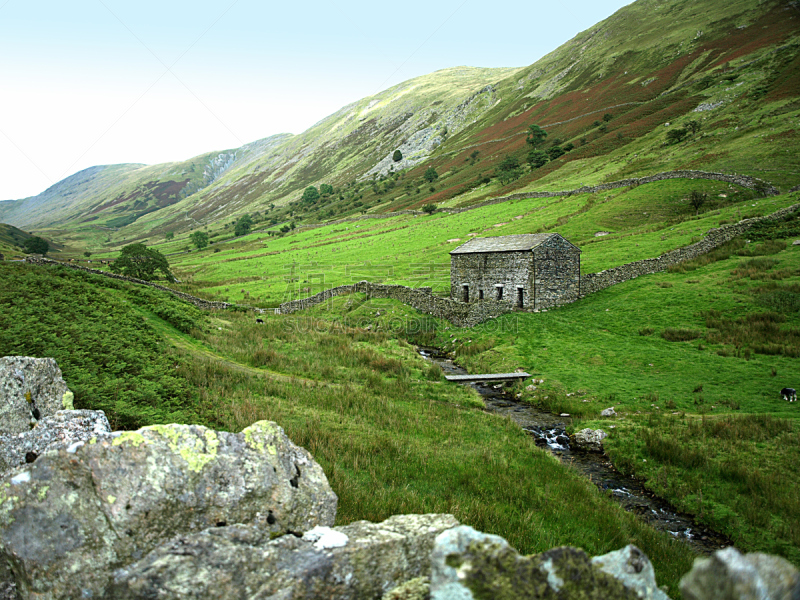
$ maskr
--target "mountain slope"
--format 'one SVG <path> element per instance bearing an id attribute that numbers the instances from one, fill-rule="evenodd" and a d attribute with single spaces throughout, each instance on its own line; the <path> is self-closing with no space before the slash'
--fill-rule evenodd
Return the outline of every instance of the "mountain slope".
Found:
<path id="1" fill-rule="evenodd" d="M 681 168 L 739 172 L 764 178 L 785 189 L 800 182 L 800 167 L 791 148 L 797 143 L 800 85 L 798 6 L 784 0 L 691 3 L 685 0 L 639 0 L 577 36 L 529 67 L 518 69 L 452 68 L 414 79 L 340 109 L 300 135 L 278 135 L 232 150 L 200 156 L 189 161 L 149 167 L 104 167 L 109 183 L 51 188 L 41 196 L 0 207 L 0 219 L 29 227 L 76 230 L 81 224 L 111 228 L 103 243 L 111 245 L 209 226 L 220 228 L 238 215 L 252 212 L 274 224 L 288 221 L 313 222 L 360 212 L 381 212 L 420 207 L 428 202 L 463 207 L 486 198 L 531 189 L 559 189 Z M 526 129 L 539 123 L 549 134 L 542 148 L 551 158 L 540 168 L 527 167 Z M 304 188 L 328 182 L 335 192 L 314 202 L 299 202 Z M 440 177 L 434 182 L 424 181 L 423 172 L 433 165 Z M 510 161 L 521 165 L 509 173 L 502 170 Z M 404 158 L 396 163 L 390 157 L 399 148 Z M 112 169 L 121 169 L 117 183 L 111 183 Z"/>

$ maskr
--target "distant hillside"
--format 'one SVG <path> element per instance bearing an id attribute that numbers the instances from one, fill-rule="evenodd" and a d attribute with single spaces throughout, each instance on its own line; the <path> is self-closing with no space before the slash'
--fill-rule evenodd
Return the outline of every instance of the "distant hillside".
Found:
<path id="1" fill-rule="evenodd" d="M 234 149 L 206 154 L 184 162 L 153 166 L 123 165 L 90 168 L 59 183 L 37 197 L 0 206 L 0 219 L 57 235 L 60 230 L 95 246 L 117 246 L 135 239 L 157 239 L 169 232 L 186 232 L 199 227 L 223 228 L 245 212 L 269 223 L 314 222 L 362 212 L 385 212 L 428 205 L 466 206 L 494 196 L 535 189 L 560 189 L 683 168 L 743 173 L 759 177 L 786 189 L 800 183 L 800 167 L 796 158 L 797 119 L 800 114 L 800 11 L 795 2 L 743 0 L 731 1 L 639 0 L 580 34 L 529 67 L 518 69 L 452 68 L 416 78 L 340 109 L 300 135 L 277 135 Z M 530 164 L 526 130 L 537 123 L 549 134 L 539 147 L 546 157 Z M 304 188 L 326 183 L 334 190 L 317 199 L 300 201 Z M 423 175 L 432 165 L 438 178 L 428 182 Z M 397 149 L 403 158 L 392 160 Z"/>

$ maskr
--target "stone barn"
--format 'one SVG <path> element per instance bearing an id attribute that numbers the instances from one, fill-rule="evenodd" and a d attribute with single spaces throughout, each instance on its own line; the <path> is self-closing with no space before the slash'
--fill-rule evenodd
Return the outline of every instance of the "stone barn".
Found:
<path id="1" fill-rule="evenodd" d="M 572 302 L 578 299 L 580 292 L 580 249 L 556 233 L 540 233 L 503 236 L 473 239 L 451 251 L 451 299 L 465 302 L 471 302 L 483 300 L 497 300 L 510 303 L 519 308 L 539 309 Z"/>

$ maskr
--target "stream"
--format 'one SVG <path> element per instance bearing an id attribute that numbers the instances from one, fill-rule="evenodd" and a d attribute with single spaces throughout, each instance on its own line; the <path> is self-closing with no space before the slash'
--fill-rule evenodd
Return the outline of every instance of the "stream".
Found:
<path id="1" fill-rule="evenodd" d="M 571 449 L 566 429 L 569 418 L 556 415 L 519 402 L 510 394 L 505 391 L 503 384 L 466 384 L 474 387 L 482 397 L 487 409 L 491 412 L 510 417 L 535 439 L 537 446 L 547 449 L 563 462 L 578 470 L 602 490 L 610 490 L 611 496 L 626 510 L 635 514 L 654 528 L 670 533 L 673 537 L 685 541 L 698 553 L 707 554 L 733 544 L 730 539 L 695 522 L 691 515 L 680 513 L 665 500 L 656 496 L 635 479 L 618 472 L 604 453 L 587 452 Z M 420 347 L 418 351 L 420 355 L 440 366 L 446 375 L 469 374 L 436 348 Z"/>

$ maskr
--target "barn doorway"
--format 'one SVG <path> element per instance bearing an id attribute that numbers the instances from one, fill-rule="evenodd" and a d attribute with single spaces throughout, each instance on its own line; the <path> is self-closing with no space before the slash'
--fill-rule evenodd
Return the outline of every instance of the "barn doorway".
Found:
<path id="1" fill-rule="evenodd" d="M 518 288 L 517 291 L 517 307 L 522 308 L 524 304 L 523 288 Z"/>
<path id="2" fill-rule="evenodd" d="M 469 301 L 469 289 L 468 285 L 463 285 L 462 288 L 462 294 L 463 302 L 468 303 Z"/>

